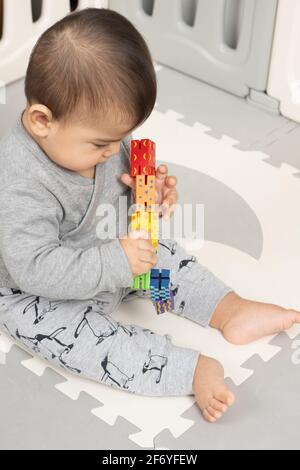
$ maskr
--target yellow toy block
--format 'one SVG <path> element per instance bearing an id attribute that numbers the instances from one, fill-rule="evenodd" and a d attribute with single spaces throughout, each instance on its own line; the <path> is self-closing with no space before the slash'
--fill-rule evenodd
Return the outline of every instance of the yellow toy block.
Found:
<path id="1" fill-rule="evenodd" d="M 143 230 L 147 232 L 147 233 L 150 232 L 150 220 L 149 215 L 150 213 L 143 211 L 137 211 L 131 216 L 132 226 L 132 230 Z"/>
<path id="2" fill-rule="evenodd" d="M 158 241 L 159 229 L 159 225 L 158 218 L 159 220 L 158 213 L 156 212 L 151 212 L 150 215 L 150 231 L 152 242 L 157 251 L 158 249 Z"/>
<path id="3" fill-rule="evenodd" d="M 140 230 L 140 217 L 139 212 L 135 212 L 131 217 L 131 231 L 138 230 Z"/>
<path id="4" fill-rule="evenodd" d="M 158 235 L 159 231 L 158 214 L 157 212 L 153 212 L 137 211 L 131 217 L 131 230 L 135 231 L 136 230 L 143 230 L 148 233 L 151 238 L 152 243 L 154 247 L 158 250 Z"/>

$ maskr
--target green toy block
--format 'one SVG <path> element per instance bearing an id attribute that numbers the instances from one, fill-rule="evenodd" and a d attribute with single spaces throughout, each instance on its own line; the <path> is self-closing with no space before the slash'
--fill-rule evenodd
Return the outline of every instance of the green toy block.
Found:
<path id="1" fill-rule="evenodd" d="M 135 275 L 134 280 L 134 287 L 135 289 L 150 290 L 150 284 L 151 276 L 151 272 L 149 272 L 136 277 Z"/>

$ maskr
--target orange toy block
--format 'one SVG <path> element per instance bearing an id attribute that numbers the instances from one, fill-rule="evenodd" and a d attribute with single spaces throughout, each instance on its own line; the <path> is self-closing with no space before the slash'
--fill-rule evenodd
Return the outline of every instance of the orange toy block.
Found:
<path id="1" fill-rule="evenodd" d="M 156 210 L 156 176 L 141 175 L 136 176 L 136 211 L 150 211 L 152 212 Z"/>

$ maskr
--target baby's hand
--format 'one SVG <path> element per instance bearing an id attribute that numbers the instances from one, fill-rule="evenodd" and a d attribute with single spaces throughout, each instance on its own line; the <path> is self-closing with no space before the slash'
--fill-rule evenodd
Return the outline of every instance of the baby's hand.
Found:
<path id="1" fill-rule="evenodd" d="M 176 188 L 177 182 L 177 178 L 174 176 L 168 176 L 168 169 L 167 165 L 161 165 L 157 168 L 156 177 L 157 203 L 161 205 L 162 209 L 162 214 L 166 219 L 171 217 L 173 214 L 175 209 L 174 207 L 178 200 L 178 193 Z"/>
<path id="2" fill-rule="evenodd" d="M 120 242 L 127 256 L 134 276 L 138 276 L 142 274 L 147 273 L 157 264 L 157 257 L 156 250 L 152 243 L 151 239 L 139 238 L 134 237 L 147 237 L 147 233 L 140 231 L 132 231 L 128 237 L 121 238 Z"/>
<path id="3" fill-rule="evenodd" d="M 178 193 L 176 188 L 177 182 L 177 178 L 174 176 L 168 176 L 168 169 L 167 165 L 160 165 L 156 171 L 156 204 L 161 205 L 160 215 L 167 219 L 171 217 L 175 210 L 175 206 L 178 200 Z M 122 182 L 130 187 L 135 191 L 134 182 L 134 178 L 129 175 L 125 173 L 121 177 Z"/>

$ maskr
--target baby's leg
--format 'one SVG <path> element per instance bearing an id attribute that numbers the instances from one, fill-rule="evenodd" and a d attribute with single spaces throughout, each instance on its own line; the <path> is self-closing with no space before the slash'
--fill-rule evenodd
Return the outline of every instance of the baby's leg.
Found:
<path id="1" fill-rule="evenodd" d="M 178 347 L 172 344 L 168 335 L 161 336 L 139 326 L 123 324 L 114 320 L 108 313 L 111 309 L 107 299 L 102 303 L 100 299 L 84 300 L 56 301 L 8 289 L 0 289 L 0 328 L 9 333 L 18 342 L 55 365 L 63 368 L 72 373 L 130 392 L 149 396 L 184 395 L 193 394 L 193 379 L 200 352 L 189 349 Z"/>
<path id="2" fill-rule="evenodd" d="M 175 313 L 190 319 L 204 326 L 209 325 L 220 330 L 228 341 L 237 344 L 245 344 L 267 335 L 271 335 L 288 329 L 296 323 L 300 323 L 300 312 L 275 305 L 243 299 L 206 268 L 200 264 L 179 245 L 173 240 L 164 240 L 160 242 L 158 254 L 159 260 L 156 267 L 160 269 L 171 269 L 171 276 L 172 288 L 175 295 Z M 222 404 L 218 403 L 219 399 L 229 405 L 233 402 L 233 398 L 224 387 L 221 365 L 211 359 L 200 356 L 196 371 L 194 388 L 197 401 L 206 419 L 212 422 L 218 418 L 223 410 Z M 126 299 L 130 299 L 135 295 L 146 295 L 146 293 L 138 292 L 128 289 Z M 212 395 L 214 397 L 210 402 L 208 397 Z"/>
<path id="3" fill-rule="evenodd" d="M 214 328 L 219 329 L 227 340 L 232 343 L 242 345 L 259 339 L 263 337 L 281 332 L 290 328 L 296 323 L 300 323 L 300 312 L 273 304 L 254 301 L 241 297 L 205 267 L 198 263 L 197 259 L 188 254 L 182 247 L 172 240 L 164 240 L 160 242 L 158 254 L 159 261 L 156 267 L 171 269 L 172 288 L 175 295 L 175 313 L 190 319 L 204 326 L 210 325 Z"/>
<path id="4" fill-rule="evenodd" d="M 300 324 L 300 312 L 292 309 L 288 309 L 274 304 L 255 301 L 243 298 L 233 293 L 229 293 L 229 295 L 219 303 L 209 325 L 221 331 L 225 338 L 230 342 L 237 345 L 243 345 L 257 340 L 263 337 L 275 334 L 289 329 L 296 323 Z"/>
<path id="5" fill-rule="evenodd" d="M 172 240 L 164 240 L 159 242 L 157 269 L 170 269 L 171 287 L 174 295 L 175 313 L 191 320 L 205 327 L 209 324 L 218 304 L 226 297 L 232 293 L 232 289 L 225 284 L 204 266 L 199 263 L 196 258 L 187 253 L 179 244 Z M 234 401 L 234 397 L 224 382 L 224 371 L 222 366 L 215 360 L 204 356 L 200 356 L 195 373 L 194 382 L 194 391 L 197 402 L 206 420 L 213 422 L 220 418 L 227 409 Z M 136 297 L 150 298 L 150 291 L 138 291 L 130 288 L 125 291 L 124 301 L 128 301 Z"/>
<path id="6" fill-rule="evenodd" d="M 161 269 L 165 268 L 171 270 L 171 285 L 174 295 L 175 309 L 174 313 L 190 319 L 203 326 L 211 326 L 220 330 L 228 341 L 235 344 L 246 344 L 266 336 L 278 333 L 290 328 L 296 323 L 300 323 L 300 312 L 272 304 L 243 299 L 205 267 L 200 264 L 195 257 L 191 256 L 178 244 L 172 240 L 163 240 L 159 244 L 157 268 Z M 127 290 L 125 301 L 137 295 L 147 297 L 149 293 L 141 291 Z"/>
<path id="7" fill-rule="evenodd" d="M 174 240 L 168 239 L 159 242 L 158 257 L 158 262 L 155 267 L 158 269 L 170 269 L 171 288 L 174 295 L 174 313 L 181 316 L 189 319 L 205 327 L 208 326 L 218 304 L 227 294 L 234 291 L 204 266 L 200 264 L 195 257 L 187 253 L 185 249 Z M 127 301 L 136 296 L 141 297 L 150 298 L 150 291 L 138 291 L 128 288 L 122 301 Z"/>

